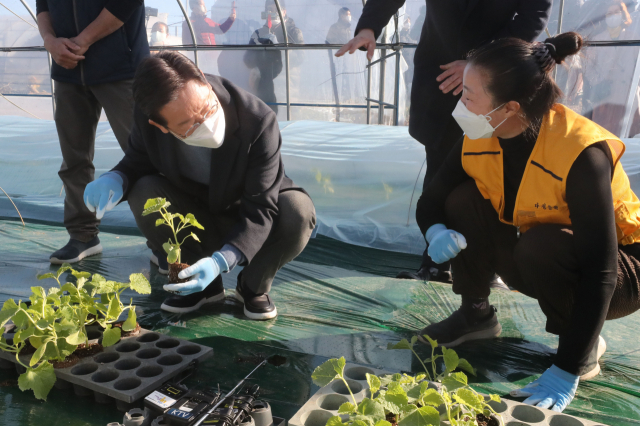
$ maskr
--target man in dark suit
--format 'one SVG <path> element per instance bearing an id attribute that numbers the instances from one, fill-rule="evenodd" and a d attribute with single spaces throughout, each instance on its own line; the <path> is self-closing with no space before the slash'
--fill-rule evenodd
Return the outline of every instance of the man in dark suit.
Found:
<path id="1" fill-rule="evenodd" d="M 251 319 L 268 319 L 277 317 L 277 309 L 268 294 L 276 272 L 304 249 L 315 226 L 315 209 L 309 196 L 286 176 L 280 152 L 281 136 L 274 112 L 259 99 L 222 78 L 204 74 L 187 58 L 177 52 L 165 51 L 144 61 L 137 70 L 133 85 L 135 105 L 133 129 L 125 156 L 118 165 L 85 188 L 85 202 L 89 209 L 101 214 L 123 198 L 127 198 L 139 228 L 148 241 L 159 267 L 166 270 L 168 266 L 162 247 L 173 235 L 168 226 L 155 227 L 157 215 L 143 216 L 145 202 L 151 198 L 167 198 L 170 213 L 193 214 L 205 230 L 194 229 L 199 241 L 189 238 L 181 247 L 182 261 L 192 265 L 178 274 L 179 279 L 190 279 L 185 283 L 164 285 L 165 290 L 176 294 L 164 300 L 161 309 L 172 312 L 192 312 L 205 303 L 223 300 L 224 292 L 220 273 L 231 271 L 237 264 L 246 265 L 239 277 L 234 296 L 244 304 L 244 314 Z"/>
<path id="2" fill-rule="evenodd" d="M 427 168 L 424 184 L 425 188 L 435 174 L 451 149 L 464 133 L 451 116 L 462 91 L 462 77 L 466 63 L 466 54 L 472 50 L 501 37 L 516 37 L 533 42 L 545 28 L 553 0 L 426 0 L 426 17 L 414 59 L 414 74 L 411 97 L 409 133 L 424 146 L 427 154 Z M 372 59 L 377 38 L 393 16 L 406 0 L 368 0 L 355 31 L 356 36 L 335 54 L 340 57 L 347 52 L 354 53 L 356 49 L 366 49 L 368 60 Z M 426 280 L 451 281 L 448 263 L 436 266 L 424 251 L 422 265 L 417 272 L 401 272 L 398 277 Z"/>

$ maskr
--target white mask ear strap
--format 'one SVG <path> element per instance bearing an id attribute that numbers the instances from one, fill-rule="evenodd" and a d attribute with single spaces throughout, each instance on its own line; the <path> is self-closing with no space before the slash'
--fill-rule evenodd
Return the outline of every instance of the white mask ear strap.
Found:
<path id="1" fill-rule="evenodd" d="M 484 117 L 489 119 L 486 121 L 490 122 L 492 121 L 492 117 L 489 117 L 489 115 L 496 111 L 500 109 L 507 104 L 505 103 L 503 103 L 503 104 L 486 114 L 485 113 Z M 500 124 L 502 124 L 501 122 Z M 506 122 L 506 119 L 505 120 Z"/>

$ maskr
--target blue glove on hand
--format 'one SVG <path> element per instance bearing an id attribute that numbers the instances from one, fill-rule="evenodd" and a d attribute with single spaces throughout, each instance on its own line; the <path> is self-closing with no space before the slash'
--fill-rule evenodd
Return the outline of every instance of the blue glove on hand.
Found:
<path id="1" fill-rule="evenodd" d="M 224 256 L 219 252 L 215 252 L 212 257 L 203 258 L 191 266 L 181 271 L 178 275 L 178 279 L 185 279 L 191 277 L 192 279 L 184 283 L 176 284 L 169 284 L 162 286 L 166 291 L 180 295 L 187 295 L 202 291 L 219 276 L 221 272 L 228 271 L 228 266 Z"/>
<path id="2" fill-rule="evenodd" d="M 96 212 L 96 218 L 101 220 L 106 211 L 113 209 L 123 197 L 123 178 L 116 173 L 108 173 L 90 183 L 85 187 L 84 196 L 84 203 L 91 212 Z"/>
<path id="3" fill-rule="evenodd" d="M 579 376 L 567 372 L 553 365 L 547 370 L 536 380 L 519 390 L 510 391 L 510 395 L 516 397 L 529 397 L 523 402 L 526 404 L 535 405 L 541 408 L 547 409 L 552 406 L 552 411 L 562 412 L 575 396 L 579 380 Z"/>
<path id="4" fill-rule="evenodd" d="M 431 258 L 435 263 L 440 264 L 445 262 L 457 256 L 461 250 L 467 247 L 466 239 L 460 233 L 446 228 L 445 224 L 435 224 L 428 229 L 425 236 L 429 244 L 428 253 Z"/>

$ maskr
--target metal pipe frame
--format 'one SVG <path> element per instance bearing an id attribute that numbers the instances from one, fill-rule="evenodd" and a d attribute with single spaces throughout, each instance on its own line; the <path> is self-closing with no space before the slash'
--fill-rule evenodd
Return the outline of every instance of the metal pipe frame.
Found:
<path id="1" fill-rule="evenodd" d="M 290 70 L 289 49 L 285 49 L 285 77 L 286 79 L 285 84 L 287 112 L 287 121 L 291 121 L 291 112 L 290 89 Z M 289 47 L 288 34 L 285 19 L 279 0 L 275 0 L 277 11 L 280 17 L 281 27 L 282 27 L 285 40 L 284 46 Z"/>
<path id="2" fill-rule="evenodd" d="M 193 43 L 194 49 L 193 47 L 195 63 L 196 67 L 199 67 L 198 54 L 198 46 L 197 41 L 193 27 L 191 21 L 183 4 L 181 0 L 176 0 L 179 5 L 187 23 L 188 27 L 192 37 Z"/>
<path id="3" fill-rule="evenodd" d="M 564 5 L 564 0 L 560 0 L 559 9 L 558 26 L 557 31 L 557 35 L 561 34 L 562 28 L 563 19 Z M 553 74 L 554 80 L 555 80 L 557 76 L 557 65 L 554 69 L 554 76 Z"/>
<path id="4" fill-rule="evenodd" d="M 52 58 L 49 52 L 47 50 L 47 59 L 49 68 L 49 72 L 51 89 L 51 94 L 52 106 L 53 116 L 55 117 L 56 106 L 55 99 L 55 92 L 54 81 L 51 77 Z M 27 10 L 38 27 L 37 17 L 32 10 L 25 0 L 20 0 L 22 4 Z M 47 95 L 42 95 L 45 96 Z"/>

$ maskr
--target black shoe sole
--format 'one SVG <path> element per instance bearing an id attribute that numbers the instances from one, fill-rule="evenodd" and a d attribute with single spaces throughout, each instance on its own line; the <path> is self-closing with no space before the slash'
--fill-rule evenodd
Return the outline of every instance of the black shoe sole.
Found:
<path id="1" fill-rule="evenodd" d="M 225 295 L 224 290 L 223 292 L 212 296 L 208 298 L 204 298 L 200 300 L 197 304 L 189 307 L 177 307 L 169 305 L 164 304 L 164 302 L 161 306 L 161 310 L 173 313 L 187 313 L 195 311 L 205 304 L 218 302 L 225 299 Z"/>
<path id="2" fill-rule="evenodd" d="M 89 248 L 80 253 L 77 257 L 70 259 L 61 259 L 54 257 L 50 257 L 50 264 L 58 264 L 60 265 L 66 263 L 75 263 L 87 257 L 99 254 L 103 251 L 101 244 L 97 245 Z"/>
<path id="3" fill-rule="evenodd" d="M 500 323 L 496 323 L 493 327 L 468 333 L 451 342 L 445 343 L 438 342 L 440 346 L 448 348 L 452 348 L 457 346 L 463 343 L 468 341 L 490 339 L 495 338 L 500 336 L 502 329 Z M 428 345 L 431 344 L 420 334 L 417 335 L 419 341 Z"/>
<path id="4" fill-rule="evenodd" d="M 236 289 L 234 292 L 234 298 L 239 302 L 243 303 L 243 307 L 244 315 L 248 318 L 254 320 L 267 320 L 275 318 L 278 316 L 277 309 L 274 305 L 274 310 L 270 312 L 260 313 L 256 313 L 248 311 L 244 303 L 244 299 L 240 293 Z"/>

